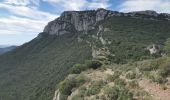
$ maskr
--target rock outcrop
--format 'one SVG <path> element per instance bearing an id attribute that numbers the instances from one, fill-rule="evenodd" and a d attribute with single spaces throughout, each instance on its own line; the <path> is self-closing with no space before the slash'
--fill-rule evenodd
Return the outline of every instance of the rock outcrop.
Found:
<path id="1" fill-rule="evenodd" d="M 112 11 L 103 9 L 99 9 L 97 10 L 81 11 L 66 11 L 62 13 L 60 17 L 49 23 L 48 24 L 45 28 L 44 31 L 44 33 L 49 33 L 51 35 L 61 35 L 67 33 L 78 31 L 86 31 L 94 29 L 95 24 L 100 21 L 105 19 L 106 18 L 107 18 L 114 15 L 115 16 L 120 14 L 117 12 Z"/>
<path id="2" fill-rule="evenodd" d="M 138 14 L 143 15 L 154 16 L 158 16 L 159 14 L 155 11 L 149 10 L 145 10 L 147 11 L 141 11 L 131 12 L 128 14 L 134 15 Z"/>
<path id="3" fill-rule="evenodd" d="M 160 46 L 154 44 L 147 47 L 147 48 L 149 51 L 151 55 L 156 54 L 160 52 Z"/>

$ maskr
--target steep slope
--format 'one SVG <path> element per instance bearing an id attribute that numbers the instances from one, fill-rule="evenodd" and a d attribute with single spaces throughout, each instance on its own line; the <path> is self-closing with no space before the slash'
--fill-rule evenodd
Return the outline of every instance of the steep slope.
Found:
<path id="1" fill-rule="evenodd" d="M 102 9 L 87 11 L 69 11 L 65 12 L 58 18 L 53 21 L 48 23 L 43 32 L 38 35 L 38 37 L 27 43 L 19 47 L 13 51 L 1 56 L 0 57 L 0 99 L 5 100 L 51 100 L 57 84 L 67 76 L 69 70 L 74 64 L 83 62 L 88 59 L 92 59 L 92 56 L 97 58 L 95 59 L 107 59 L 111 63 L 126 63 L 129 61 L 133 61 L 152 58 L 161 56 L 161 45 L 163 45 L 165 40 L 170 36 L 170 29 L 169 14 L 157 14 L 156 12 L 150 11 L 127 13 L 121 13 Z M 154 55 L 150 54 L 149 50 L 151 50 L 154 49 Z M 151 45 L 151 48 L 147 47 Z M 155 45 L 159 47 L 157 49 Z"/>
<path id="2" fill-rule="evenodd" d="M 0 86 L 0 96 L 2 100 L 50 100 L 53 92 L 55 88 L 57 82 L 58 82 L 65 77 L 64 76 L 67 74 L 67 70 L 75 63 L 84 61 L 86 59 L 90 59 L 91 55 L 90 51 L 89 46 L 83 43 L 77 43 L 77 41 L 74 36 L 50 37 L 51 36 L 39 39 L 36 39 L 28 43 L 5 55 L 1 56 L 0 61 L 1 62 L 0 67 L 0 81 L 1 79 Z"/>

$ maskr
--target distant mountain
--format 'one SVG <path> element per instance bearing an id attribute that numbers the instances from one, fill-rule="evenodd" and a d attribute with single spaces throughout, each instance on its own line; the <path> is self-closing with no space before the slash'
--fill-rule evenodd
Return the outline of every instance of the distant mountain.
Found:
<path id="1" fill-rule="evenodd" d="M 0 46 L 0 55 L 10 51 L 16 48 L 18 46 Z"/>
<path id="2" fill-rule="evenodd" d="M 1 48 L 9 47 L 11 45 L 0 45 L 0 49 Z"/>
<path id="3" fill-rule="evenodd" d="M 0 56 L 0 99 L 5 100 L 52 100 L 55 91 L 58 85 L 56 85 L 68 75 L 70 69 L 73 65 L 78 63 L 82 63 L 86 60 L 93 59 L 106 61 L 105 64 L 127 64 L 128 62 L 132 62 L 160 57 L 162 56 L 162 47 L 165 43 L 166 39 L 170 37 L 170 18 L 169 14 L 159 14 L 153 11 L 148 11 L 125 13 L 103 9 L 97 9 L 99 10 L 77 11 L 67 11 L 61 14 L 61 16 L 53 21 L 49 22 L 47 26 L 45 27 L 43 32 L 39 34 L 36 38 L 29 42 L 15 49 L 10 52 Z"/>

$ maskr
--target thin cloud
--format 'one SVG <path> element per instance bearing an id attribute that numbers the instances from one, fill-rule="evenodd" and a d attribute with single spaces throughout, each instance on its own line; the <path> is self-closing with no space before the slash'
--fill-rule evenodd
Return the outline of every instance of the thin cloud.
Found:
<path id="1" fill-rule="evenodd" d="M 27 33 L 31 34 L 41 32 L 45 25 L 46 25 L 46 21 L 42 21 L 34 20 L 24 18 L 20 18 L 13 16 L 9 16 L 11 17 L 1 18 L 0 21 L 0 29 L 1 33 L 0 34 L 20 34 Z"/>
<path id="2" fill-rule="evenodd" d="M 94 0 L 90 1 L 86 0 L 44 0 L 42 1 L 47 2 L 49 3 L 55 7 L 56 5 L 56 7 L 60 6 L 61 7 L 65 10 L 82 10 L 89 9 L 104 8 L 108 8 L 112 5 L 110 3 L 109 5 L 109 0 Z"/>
<path id="3" fill-rule="evenodd" d="M 12 14 L 17 15 L 15 16 L 20 16 L 27 17 L 32 19 L 43 20 L 41 19 L 45 20 L 52 19 L 57 17 L 57 15 L 52 14 L 45 12 L 40 11 L 36 8 L 34 7 L 20 6 L 16 6 L 2 3 L 0 4 L 0 8 L 3 8 L 10 12 Z"/>
<path id="4" fill-rule="evenodd" d="M 119 11 L 126 12 L 135 11 L 150 10 L 154 10 L 160 13 L 170 13 L 170 0 L 128 0 L 124 1 L 118 8 L 121 10 Z"/>
<path id="5" fill-rule="evenodd" d="M 40 0 L 4 0 L 3 3 L 8 4 L 13 4 L 19 6 L 26 6 L 31 5 L 36 6 L 34 5 L 39 6 L 39 4 Z"/>
<path id="6" fill-rule="evenodd" d="M 50 21 L 58 17 L 58 15 L 56 15 L 46 12 L 40 11 L 38 8 L 38 4 L 36 4 L 38 1 L 40 0 L 6 0 L 4 2 L 0 3 L 0 8 L 2 8 L 9 12 L 9 14 L 5 16 L 1 16 L 0 19 L 0 34 L 37 34 L 42 31 L 43 31 L 44 26 Z M 29 5 L 33 4 L 32 6 L 27 6 Z M 36 1 L 36 3 L 35 2 Z M 35 5 L 34 4 L 35 3 Z"/>

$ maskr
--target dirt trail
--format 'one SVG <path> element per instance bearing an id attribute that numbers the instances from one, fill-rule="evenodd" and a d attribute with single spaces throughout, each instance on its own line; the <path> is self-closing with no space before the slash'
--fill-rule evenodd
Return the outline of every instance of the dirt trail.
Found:
<path id="1" fill-rule="evenodd" d="M 145 79 L 141 80 L 139 82 L 140 87 L 141 87 L 146 91 L 151 94 L 151 95 L 154 99 L 155 100 L 170 100 L 170 89 L 164 90 L 162 89 L 160 85 L 155 83 L 151 83 L 149 80 Z"/>

